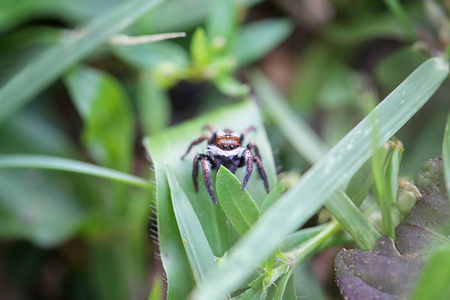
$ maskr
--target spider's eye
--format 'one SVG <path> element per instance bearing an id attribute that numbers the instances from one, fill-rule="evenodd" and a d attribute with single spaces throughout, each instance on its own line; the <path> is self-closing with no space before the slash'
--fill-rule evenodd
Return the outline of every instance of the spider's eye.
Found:
<path id="1" fill-rule="evenodd" d="M 229 148 L 231 150 L 233 150 L 234 149 L 234 145 L 230 145 Z"/>
<path id="2" fill-rule="evenodd" d="M 222 145 L 221 148 L 223 150 L 225 150 L 227 147 L 224 145 Z"/>
<path id="3" fill-rule="evenodd" d="M 217 143 L 216 146 L 219 147 L 220 145 L 221 144 Z"/>

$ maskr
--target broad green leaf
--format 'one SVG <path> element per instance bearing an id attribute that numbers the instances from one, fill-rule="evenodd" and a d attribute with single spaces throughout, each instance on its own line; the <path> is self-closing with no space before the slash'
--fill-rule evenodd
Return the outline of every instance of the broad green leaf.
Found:
<path id="1" fill-rule="evenodd" d="M 238 61 L 239 65 L 249 64 L 261 58 L 276 47 L 280 43 L 292 32 L 293 28 L 292 23 L 285 19 L 273 19 L 271 20 L 267 20 L 255 22 L 249 25 L 243 26 L 237 34 L 231 53 Z"/>
<path id="2" fill-rule="evenodd" d="M 217 195 L 219 202 L 228 218 L 238 232 L 243 235 L 246 231 L 250 229 L 259 216 L 259 208 L 246 190 L 242 191 L 241 188 L 241 182 L 228 170 L 222 166 L 217 174 L 216 187 L 217 185 Z"/>
<path id="3" fill-rule="evenodd" d="M 72 31 L 63 42 L 46 50 L 34 59 L 31 63 L 27 65 L 4 86 L 0 90 L 0 122 L 8 117 L 18 110 L 34 96 L 39 93 L 46 87 L 53 82 L 65 71 L 74 64 L 87 56 L 104 43 L 113 34 L 123 30 L 135 21 L 153 8 L 160 0 L 137 0 L 135 1 L 128 1 L 115 7 L 104 14 L 95 18 L 84 27 Z"/>
<path id="4" fill-rule="evenodd" d="M 432 253 L 430 259 L 426 264 L 422 273 L 415 287 L 411 298 L 412 300 L 429 299 L 444 299 L 449 296 L 450 290 L 449 284 L 450 280 L 450 246 L 439 248 Z"/>
<path id="5" fill-rule="evenodd" d="M 236 29 L 236 14 L 237 12 L 234 6 L 236 2 L 233 0 L 213 0 L 210 6 L 211 7 L 209 16 L 207 20 L 206 30 L 211 45 L 213 50 L 220 53 L 224 49 L 229 49 L 233 41 L 233 37 Z"/>
<path id="6" fill-rule="evenodd" d="M 157 85 L 150 71 L 142 71 L 139 75 L 137 90 L 137 103 L 139 116 L 144 132 L 147 134 L 153 133 L 164 128 L 169 124 L 171 113 L 171 105 L 166 92 L 160 89 Z"/>
<path id="7" fill-rule="evenodd" d="M 275 203 L 286 190 L 286 185 L 282 180 L 275 188 L 271 190 L 264 200 L 261 206 L 261 213 L 264 213 L 271 205 Z"/>
<path id="8" fill-rule="evenodd" d="M 165 165 L 168 165 L 178 180 L 181 187 L 189 199 L 200 222 L 213 252 L 215 256 L 220 257 L 229 249 L 239 237 L 239 234 L 228 220 L 220 205 L 213 205 L 199 173 L 199 192 L 195 192 L 192 179 L 192 162 L 196 153 L 204 153 L 206 149 L 205 142 L 194 147 L 189 155 L 183 160 L 181 158 L 192 141 L 207 132 L 203 128 L 205 124 L 209 124 L 218 129 L 229 128 L 233 130 L 241 131 L 249 126 L 255 126 L 256 130 L 249 133 L 245 142 L 253 141 L 258 145 L 271 189 L 275 186 L 276 176 L 275 167 L 271 149 L 264 130 L 257 106 L 252 102 L 243 102 L 232 106 L 221 108 L 208 114 L 157 133 L 147 138 L 144 143 L 154 165 L 157 188 L 157 196 L 159 239 L 162 260 L 168 279 L 168 299 L 186 299 L 187 294 L 193 286 L 191 271 L 179 233 L 169 196 L 169 190 L 166 179 Z M 259 206 L 267 195 L 261 181 L 256 173 L 251 176 L 246 189 Z M 240 169 L 236 173 L 237 177 L 243 179 L 245 170 Z M 241 117 L 245 115 L 245 120 Z M 215 172 L 212 172 L 214 178 Z"/>
<path id="9" fill-rule="evenodd" d="M 149 188 L 153 185 L 148 181 L 138 177 L 128 174 L 83 162 L 64 158 L 40 155 L 0 155 L 0 168 L 33 168 L 64 171 L 96 176 L 144 188 Z"/>
<path id="10" fill-rule="evenodd" d="M 112 46 L 112 52 L 125 62 L 137 69 L 141 70 L 144 69 L 150 69 L 154 68 L 159 64 L 163 62 L 170 62 L 179 67 L 184 67 L 188 65 L 189 61 L 189 57 L 187 51 L 181 46 L 175 43 L 167 41 L 159 42 L 158 43 L 144 44 L 129 46 Z"/>
<path id="11" fill-rule="evenodd" d="M 83 142 L 97 162 L 111 168 L 117 169 L 121 171 L 128 172 L 130 168 L 131 158 L 131 152 L 133 148 L 133 117 L 129 101 L 122 87 L 118 81 L 108 74 L 98 70 L 87 67 L 74 68 L 66 75 L 66 83 L 73 101 L 84 122 L 82 137 Z"/>
<path id="12" fill-rule="evenodd" d="M 265 260 L 276 248 L 283 238 L 305 223 L 321 206 L 324 202 L 356 172 L 373 153 L 373 134 L 374 126 L 378 126 L 378 136 L 375 144 L 378 148 L 406 123 L 427 101 L 434 93 L 448 75 L 449 69 L 448 63 L 440 57 L 435 57 L 428 60 L 417 69 L 363 120 L 351 131 L 302 177 L 299 183 L 292 188 L 257 221 L 251 231 L 235 245 L 236 252 L 229 259 L 220 271 L 208 278 L 207 282 L 191 295 L 196 299 L 220 299 L 225 297 L 227 291 L 237 286 L 255 266 Z M 375 124 L 372 123 L 375 116 Z"/>
<path id="13" fill-rule="evenodd" d="M 210 60 L 210 52 L 209 46 L 204 29 L 200 27 L 195 30 L 192 38 L 190 48 L 190 52 L 193 60 L 199 67 L 203 67 L 207 65 Z"/>
<path id="14" fill-rule="evenodd" d="M 445 132 L 444 134 L 442 150 L 443 154 L 444 171 L 445 177 L 446 187 L 449 192 L 450 190 L 450 114 L 449 114 L 445 128 Z M 448 195 L 450 200 L 450 192 Z"/>
<path id="15" fill-rule="evenodd" d="M 197 284 L 201 284 L 208 275 L 211 272 L 218 267 L 211 249 L 209 245 L 200 223 L 190 202 L 186 195 L 181 188 L 176 178 L 167 166 L 167 173 L 172 201 L 174 211 L 183 244 L 193 272 Z"/>

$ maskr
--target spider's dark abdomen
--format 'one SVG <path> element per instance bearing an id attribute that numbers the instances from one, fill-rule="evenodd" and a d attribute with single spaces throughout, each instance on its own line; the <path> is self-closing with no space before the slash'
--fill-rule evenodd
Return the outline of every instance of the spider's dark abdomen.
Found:
<path id="1" fill-rule="evenodd" d="M 216 166 L 217 169 L 219 169 L 221 165 L 228 169 L 230 172 L 235 173 L 235 172 L 241 163 L 241 160 L 237 155 L 229 156 L 216 155 L 215 157 L 214 155 L 214 162 Z"/>

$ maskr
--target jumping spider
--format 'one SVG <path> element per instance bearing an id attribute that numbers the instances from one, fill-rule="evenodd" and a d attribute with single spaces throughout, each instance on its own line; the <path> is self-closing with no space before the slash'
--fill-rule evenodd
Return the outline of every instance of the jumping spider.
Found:
<path id="1" fill-rule="evenodd" d="M 195 191 L 198 192 L 198 184 L 197 180 L 199 161 L 201 164 L 204 181 L 208 192 L 214 204 L 216 204 L 216 200 L 212 186 L 212 182 L 210 174 L 212 168 L 219 170 L 222 165 L 234 174 L 237 168 L 246 166 L 246 172 L 241 189 L 242 191 L 246 186 L 253 169 L 253 163 L 255 162 L 257 166 L 259 174 L 264 183 L 265 189 L 269 194 L 269 186 L 266 174 L 263 167 L 260 154 L 257 146 L 252 141 L 245 147 L 241 146 L 243 141 L 248 132 L 256 129 L 252 126 L 248 127 L 240 134 L 227 129 L 218 131 L 209 125 L 204 126 L 212 133 L 206 134 L 193 141 L 188 148 L 186 152 L 181 158 L 182 159 L 190 152 L 191 148 L 207 139 L 207 147 L 206 154 L 197 154 L 194 159 L 192 175 Z"/>

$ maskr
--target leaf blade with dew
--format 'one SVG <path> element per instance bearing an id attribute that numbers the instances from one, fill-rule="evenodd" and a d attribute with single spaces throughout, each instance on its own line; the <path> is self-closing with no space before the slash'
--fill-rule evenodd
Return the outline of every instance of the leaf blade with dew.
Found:
<path id="1" fill-rule="evenodd" d="M 221 270 L 209 277 L 203 286 L 193 292 L 192 298 L 200 300 L 223 298 L 228 290 L 232 290 L 239 282 L 245 278 L 246 274 L 275 250 L 279 242 L 287 235 L 306 222 L 331 195 L 336 190 L 360 168 L 363 164 L 373 153 L 373 148 L 371 143 L 373 126 L 371 120 L 376 114 L 379 134 L 376 143 L 379 147 L 407 122 L 430 98 L 449 74 L 449 64 L 440 57 L 435 57 L 428 60 L 420 66 L 363 120 L 352 130 L 303 176 L 299 183 L 289 191 L 259 219 L 251 231 L 235 245 L 236 252 L 230 258 Z M 253 249 L 260 249 L 256 253 Z M 348 149 L 350 144 L 352 148 Z"/>
<path id="2" fill-rule="evenodd" d="M 189 200 L 184 192 L 181 188 L 174 174 L 171 172 L 169 167 L 166 168 L 169 185 L 171 192 L 172 203 L 176 219 L 185 250 L 196 280 L 197 284 L 201 284 L 208 275 L 215 270 L 218 266 L 205 234 Z"/>
<path id="3" fill-rule="evenodd" d="M 65 41 L 46 50 L 38 57 L 20 71 L 4 86 L 0 90 L 0 122 L 12 114 L 47 86 L 54 81 L 65 71 L 71 66 L 85 57 L 101 45 L 106 42 L 111 35 L 124 29 L 130 25 L 146 13 L 153 9 L 161 0 L 139 0 L 137 1 L 128 1 L 115 7 L 103 15 L 95 18 L 83 28 L 74 30 L 70 34 Z"/>
<path id="4" fill-rule="evenodd" d="M 151 188 L 152 184 L 148 181 L 133 175 L 87 163 L 70 159 L 41 155 L 0 155 L 0 168 L 34 168 L 65 171 L 100 177 L 135 186 L 145 188 Z"/>
<path id="5" fill-rule="evenodd" d="M 238 232 L 243 235 L 248 230 L 252 227 L 253 223 L 258 219 L 260 212 L 257 205 L 246 190 L 241 191 L 241 184 L 234 174 L 233 174 L 227 169 L 222 166 L 217 173 L 216 188 L 219 202 L 228 218 Z"/>
<path id="6" fill-rule="evenodd" d="M 282 97 L 271 85 L 269 81 L 265 79 L 263 74 L 259 72 L 252 72 L 250 77 L 259 98 L 266 108 L 268 113 L 295 149 L 311 163 L 315 162 L 326 153 L 327 147 L 321 140 L 319 136 L 299 117 L 294 115 Z M 374 244 L 378 236 L 368 221 L 352 203 L 342 190 L 339 190 L 326 205 L 333 216 L 335 216 L 348 232 L 351 232 L 351 236 L 359 239 L 358 244 L 369 250 L 371 241 Z M 348 219 L 349 213 L 347 209 L 356 215 Z M 352 150 L 353 145 L 347 145 L 348 150 Z M 340 202 L 338 204 L 330 202 Z"/>

